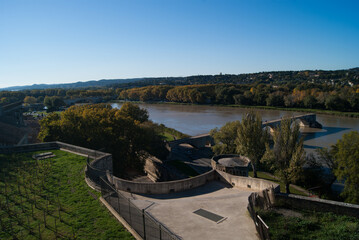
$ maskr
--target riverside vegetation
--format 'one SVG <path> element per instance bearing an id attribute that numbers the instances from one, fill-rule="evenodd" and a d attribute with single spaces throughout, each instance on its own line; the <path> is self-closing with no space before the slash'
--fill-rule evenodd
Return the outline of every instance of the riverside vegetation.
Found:
<path id="1" fill-rule="evenodd" d="M 359 107 L 359 69 L 355 69 L 331 71 L 300 71 L 268 72 L 248 74 L 232 75 L 228 74 L 223 75 L 192 76 L 180 78 L 158 78 L 140 79 L 120 84 L 104 85 L 102 87 L 81 89 L 37 89 L 17 91 L 0 91 L 0 105 L 16 101 L 23 101 L 30 106 L 36 104 L 45 104 L 49 111 L 54 111 L 63 106 L 79 102 L 88 102 L 109 101 L 118 99 L 149 102 L 172 102 L 198 104 L 210 104 L 233 105 L 251 107 L 284 108 L 288 110 L 303 110 L 318 111 L 325 113 L 358 117 Z"/>
<path id="2" fill-rule="evenodd" d="M 315 188 L 315 192 L 322 197 L 346 202 L 350 203 L 359 204 L 359 191 L 357 187 L 359 183 L 358 175 L 359 143 L 359 134 L 356 130 L 343 135 L 341 139 L 329 149 L 318 149 L 316 155 L 310 154 L 306 156 L 303 146 L 303 139 L 300 134 L 298 123 L 293 123 L 288 119 L 284 119 L 281 123 L 274 131 L 270 139 L 268 129 L 262 129 L 261 120 L 260 116 L 252 112 L 244 115 L 242 121 L 237 121 L 229 122 L 220 128 L 213 129 L 210 133 L 216 144 L 212 148 L 215 154 L 231 154 L 235 153 L 247 156 L 254 160 L 252 164 L 253 177 L 257 177 L 257 170 L 268 171 L 276 176 L 277 180 L 285 187 L 285 192 L 290 194 L 290 184 L 298 184 L 308 189 Z M 337 179 L 344 182 L 344 191 L 339 195 L 331 191 L 331 186 Z"/>
<path id="3" fill-rule="evenodd" d="M 174 137 L 181 138 L 186 136 L 173 129 L 166 128 L 164 125 L 159 125 L 149 121 L 147 110 L 143 109 L 131 103 L 125 103 L 120 109 L 116 109 L 107 104 L 88 105 L 80 106 L 74 106 L 60 113 L 56 113 L 48 114 L 45 118 L 40 121 L 41 129 L 39 135 L 40 141 L 60 141 L 92 149 L 100 149 L 108 152 L 113 155 L 113 167 L 115 176 L 132 177 L 128 174 L 134 171 L 136 175 L 143 173 L 144 162 L 145 158 L 148 153 L 161 159 L 167 156 L 168 151 L 165 146 L 165 140 L 170 139 Z"/>

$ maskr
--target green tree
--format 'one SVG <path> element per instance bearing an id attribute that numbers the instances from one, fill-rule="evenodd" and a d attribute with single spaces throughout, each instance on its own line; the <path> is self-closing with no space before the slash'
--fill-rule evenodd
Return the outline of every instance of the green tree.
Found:
<path id="1" fill-rule="evenodd" d="M 326 108 L 330 110 L 336 110 L 345 111 L 350 105 L 348 101 L 336 95 L 330 95 L 327 99 L 326 97 L 325 104 Z"/>
<path id="2" fill-rule="evenodd" d="M 125 102 L 120 109 L 120 114 L 124 116 L 128 116 L 129 117 L 142 123 L 146 121 L 148 121 L 149 115 L 147 110 L 141 108 L 137 105 L 129 102 Z"/>
<path id="3" fill-rule="evenodd" d="M 35 97 L 31 96 L 26 96 L 24 99 L 24 103 L 29 104 L 33 104 L 37 102 L 35 101 L 37 101 Z"/>
<path id="4" fill-rule="evenodd" d="M 44 104 L 47 108 L 47 111 L 50 112 L 58 110 L 59 108 L 60 107 L 65 105 L 64 101 L 60 97 L 56 96 L 51 96 L 53 97 L 46 96 L 44 99 Z"/>
<path id="5" fill-rule="evenodd" d="M 237 132 L 240 125 L 240 121 L 234 121 L 232 122 L 228 122 L 223 126 L 220 129 L 216 128 L 212 130 L 211 129 L 210 135 L 213 137 L 215 144 L 212 148 L 213 151 L 216 155 L 221 154 L 232 154 L 236 152 L 236 147 L 235 140 L 237 137 Z"/>
<path id="6" fill-rule="evenodd" d="M 334 152 L 335 161 L 337 165 L 334 170 L 334 174 L 336 175 L 339 180 L 344 180 L 345 182 L 344 190 L 341 194 L 345 199 L 346 202 L 352 203 L 359 204 L 359 149 L 359 132 L 355 131 L 351 132 L 343 135 L 342 139 L 339 139 L 335 146 L 336 148 Z"/>
<path id="7" fill-rule="evenodd" d="M 266 150 L 266 145 L 269 140 L 269 134 L 267 130 L 262 128 L 262 121 L 261 117 L 257 114 L 252 113 L 248 113 L 243 116 L 242 120 L 238 126 L 237 135 L 235 139 L 236 151 L 238 154 L 246 156 L 251 160 L 252 170 L 253 168 L 254 177 L 257 177 L 257 169 L 259 162 L 262 158 Z"/>
<path id="8" fill-rule="evenodd" d="M 283 93 L 281 92 L 277 92 L 269 94 L 267 98 L 266 97 L 266 102 L 267 106 L 284 106 L 284 104 Z"/>
<path id="9" fill-rule="evenodd" d="M 303 170 L 303 166 L 305 162 L 305 154 L 303 146 L 303 138 L 300 137 L 299 125 L 295 123 L 293 127 L 290 127 L 292 123 L 290 119 L 285 119 L 281 122 L 280 126 L 275 129 L 273 133 L 273 137 L 274 145 L 271 150 L 267 144 L 267 149 L 265 154 L 262 159 L 263 161 L 268 163 L 270 167 L 274 172 L 276 176 L 278 176 L 285 185 L 286 193 L 290 193 L 289 188 L 289 184 L 293 183 L 299 179 Z"/>
<path id="10" fill-rule="evenodd" d="M 303 101 L 304 107 L 309 108 L 315 108 L 317 104 L 317 100 L 314 96 L 310 95 L 308 95 L 304 97 Z"/>
<path id="11" fill-rule="evenodd" d="M 130 117 L 125 115 L 119 109 L 112 109 L 110 105 L 99 104 L 95 105 L 73 106 L 60 114 L 52 113 L 40 121 L 41 129 L 39 135 L 40 141 L 61 141 L 93 149 L 103 149 L 113 154 L 113 160 L 114 174 L 118 176 L 124 176 L 128 169 L 134 170 L 143 171 L 145 151 L 155 155 L 159 150 L 159 146 L 164 146 L 161 138 L 157 136 L 152 127 L 144 126 L 138 121 Z"/>

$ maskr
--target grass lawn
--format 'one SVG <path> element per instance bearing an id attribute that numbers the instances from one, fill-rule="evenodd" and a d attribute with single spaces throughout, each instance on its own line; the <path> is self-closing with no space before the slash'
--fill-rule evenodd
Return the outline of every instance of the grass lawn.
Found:
<path id="1" fill-rule="evenodd" d="M 161 124 L 159 127 L 162 137 L 163 135 L 164 140 L 168 141 L 172 141 L 178 139 L 189 137 L 189 135 L 185 134 L 182 133 L 172 128 L 167 127 Z"/>
<path id="2" fill-rule="evenodd" d="M 36 152 L 10 155 L 0 155 L 0 239 L 123 239 L 134 239 L 98 200 L 100 194 L 88 187 L 84 179 L 84 168 L 86 164 L 86 158 L 59 150 L 52 150 L 56 157 L 37 161 L 32 159 L 32 155 Z"/>
<path id="3" fill-rule="evenodd" d="M 175 140 L 174 136 L 171 134 L 167 132 L 164 132 L 162 135 L 164 139 L 164 140 L 168 141 L 172 141 Z"/>
<path id="4" fill-rule="evenodd" d="M 270 175 L 269 175 L 264 172 L 257 171 L 257 174 L 258 178 L 265 179 L 274 182 L 278 184 L 280 184 L 280 188 L 281 192 L 285 193 L 285 187 L 284 183 L 280 182 L 278 179 L 274 178 Z M 308 196 L 308 194 L 290 186 L 290 192 L 293 194 L 305 196 Z M 253 171 L 250 171 L 249 174 L 249 176 L 253 177 Z"/>
<path id="5" fill-rule="evenodd" d="M 331 213 L 324 213 L 300 211 L 296 211 L 297 216 L 292 216 L 289 214 L 281 214 L 274 210 L 264 211 L 266 210 L 261 210 L 259 214 L 269 227 L 271 239 L 282 240 L 289 240 L 304 239 L 313 240 L 311 239 L 324 240 L 341 239 L 350 240 L 359 239 L 359 221 L 354 217 L 342 216 Z"/>
<path id="6" fill-rule="evenodd" d="M 197 172 L 185 163 L 181 161 L 177 160 L 172 160 L 174 161 L 168 161 L 168 165 L 169 164 L 174 167 L 179 171 L 190 177 L 193 177 L 199 175 Z"/>

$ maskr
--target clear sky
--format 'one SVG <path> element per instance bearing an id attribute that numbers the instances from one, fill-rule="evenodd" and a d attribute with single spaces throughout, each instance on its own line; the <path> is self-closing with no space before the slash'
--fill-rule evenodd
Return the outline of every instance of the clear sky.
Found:
<path id="1" fill-rule="evenodd" d="M 320 1 L 312 0 L 188 0 L 112 0 L 0 0 L 0 87 L 46 83 L 63 83 L 103 79 L 120 78 L 174 76 L 227 73 L 235 74 L 276 70 L 295 70 L 318 69 L 330 70 L 359 67 L 359 1 L 331 0 Z"/>

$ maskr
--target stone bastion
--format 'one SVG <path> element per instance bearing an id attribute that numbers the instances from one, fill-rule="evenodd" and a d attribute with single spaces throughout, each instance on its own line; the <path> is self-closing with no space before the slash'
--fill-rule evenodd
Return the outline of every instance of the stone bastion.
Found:
<path id="1" fill-rule="evenodd" d="M 240 176 L 248 177 L 248 173 L 250 161 L 251 160 L 247 157 L 235 154 L 221 154 L 223 155 L 218 155 L 214 156 L 211 160 L 211 165 L 213 169 L 231 174 L 233 175 Z"/>

